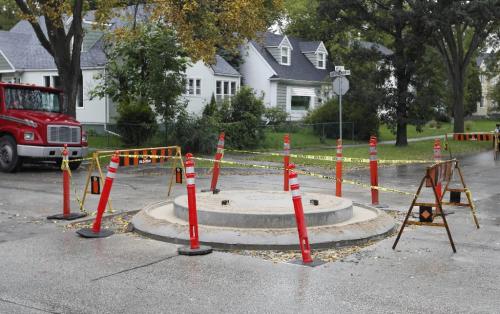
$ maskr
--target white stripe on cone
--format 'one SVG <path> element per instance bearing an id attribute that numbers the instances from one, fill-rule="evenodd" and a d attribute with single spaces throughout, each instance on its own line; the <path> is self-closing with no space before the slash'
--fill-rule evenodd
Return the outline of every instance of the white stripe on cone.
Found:
<path id="1" fill-rule="evenodd" d="M 116 176 L 116 172 L 114 172 L 108 171 L 107 177 L 110 178 L 114 179 Z"/>
<path id="2" fill-rule="evenodd" d="M 194 168 L 195 167 L 187 167 L 186 170 L 186 174 L 190 174 L 195 173 Z"/>
<path id="3" fill-rule="evenodd" d="M 187 184 L 190 185 L 194 185 L 195 183 L 195 179 L 193 178 L 187 178 Z"/>
<path id="4" fill-rule="evenodd" d="M 295 197 L 300 196 L 300 190 L 298 189 L 293 189 L 291 190 L 292 194 L 292 197 Z"/>
<path id="5" fill-rule="evenodd" d="M 289 184 L 291 185 L 295 185 L 299 184 L 298 181 L 298 179 L 296 178 L 292 178 L 290 179 L 289 180 Z"/>
<path id="6" fill-rule="evenodd" d="M 116 169 L 117 168 L 119 164 L 116 162 L 111 161 L 109 165 L 110 168 L 115 168 Z"/>

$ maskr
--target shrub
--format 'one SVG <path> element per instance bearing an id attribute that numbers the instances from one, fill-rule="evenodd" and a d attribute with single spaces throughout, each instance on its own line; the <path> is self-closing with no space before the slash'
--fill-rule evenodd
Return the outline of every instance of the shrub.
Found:
<path id="1" fill-rule="evenodd" d="M 261 119 L 264 112 L 264 107 L 262 98 L 256 97 L 252 89 L 244 86 L 230 101 L 226 100 L 220 103 L 215 103 L 215 98 L 208 104 L 204 108 L 202 117 L 198 117 L 188 114 L 186 110 L 182 110 L 176 118 L 172 141 L 182 144 L 183 151 L 188 152 L 212 153 L 215 149 L 219 133 L 224 130 L 226 134 L 225 139 L 226 147 L 232 147 L 241 149 L 246 148 L 254 148 L 260 145 L 264 138 L 264 134 Z"/>
<path id="2" fill-rule="evenodd" d="M 268 126 L 269 125 L 277 125 L 284 124 L 287 120 L 289 116 L 289 115 L 286 111 L 281 108 L 277 107 L 273 107 L 275 108 L 266 108 L 264 112 L 264 117 L 266 118 Z"/>
<path id="3" fill-rule="evenodd" d="M 428 122 L 427 126 L 432 129 L 436 128 L 437 126 L 437 122 L 436 120 L 432 120 Z"/>
<path id="4" fill-rule="evenodd" d="M 212 153 L 215 151 L 220 127 L 218 123 L 214 117 L 206 116 L 198 117 L 191 115 L 184 109 L 179 112 L 179 113 L 175 122 L 175 126 L 174 131 L 171 135 L 170 143 L 180 143 L 183 153 L 191 152 L 192 153 Z"/>
<path id="5" fill-rule="evenodd" d="M 150 140 L 157 130 L 158 128 L 156 121 L 156 116 L 150 106 L 144 103 L 123 103 L 119 105 L 118 110 L 119 116 L 117 120 L 117 127 L 118 131 L 122 137 L 123 142 L 128 145 L 139 146 Z"/>

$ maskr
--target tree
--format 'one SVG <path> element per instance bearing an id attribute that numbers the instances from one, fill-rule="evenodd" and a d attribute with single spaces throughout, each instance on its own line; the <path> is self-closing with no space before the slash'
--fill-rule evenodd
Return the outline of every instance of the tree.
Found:
<path id="1" fill-rule="evenodd" d="M 12 0 L 0 0 L 0 30 L 8 30 L 18 22 L 18 18 L 16 15 L 16 5 L 14 1 Z"/>
<path id="2" fill-rule="evenodd" d="M 383 37 L 390 40 L 389 44 L 395 53 L 386 57 L 394 71 L 395 85 L 389 88 L 389 97 L 385 105 L 386 109 L 387 121 L 396 128 L 396 146 L 407 146 L 407 125 L 410 120 L 411 108 L 414 104 L 414 95 L 409 89 L 419 63 L 424 53 L 426 34 L 419 15 L 408 5 L 409 1 L 401 0 L 370 1 L 358 0 L 341 0 L 331 1 L 321 0 L 318 10 L 320 16 L 340 26 L 343 24 L 356 29 L 361 33 L 373 34 L 379 32 L 384 33 Z"/>
<path id="3" fill-rule="evenodd" d="M 384 103 L 386 96 L 385 90 L 382 88 L 389 75 L 387 69 L 378 65 L 382 57 L 378 51 L 374 50 L 365 49 L 355 44 L 349 52 L 346 58 L 346 65 L 351 71 L 352 76 L 349 76 L 350 88 L 348 93 L 343 97 L 343 101 L 346 104 L 343 109 L 343 116 L 345 120 L 354 123 L 354 134 L 357 139 L 368 140 L 370 136 L 377 134 L 379 125 L 379 119 L 377 113 L 377 109 Z M 310 113 L 307 118 L 308 122 L 313 123 L 337 122 L 339 117 L 337 96 Z M 327 128 L 325 133 L 324 126 L 318 125 L 315 129 L 315 133 L 329 137 L 339 136 L 337 128 Z M 343 129 L 347 134 L 351 129 Z"/>
<path id="4" fill-rule="evenodd" d="M 162 117 L 166 127 L 168 127 L 183 104 L 176 99 L 184 92 L 186 83 L 184 74 L 188 60 L 184 51 L 177 43 L 175 32 L 160 22 L 153 23 L 149 22 L 136 24 L 134 28 L 129 30 L 127 36 L 118 38 L 112 35 L 108 38 L 106 51 L 108 62 L 104 74 L 97 77 L 102 81 L 93 93 L 97 96 L 102 97 L 108 95 L 121 106 L 149 107 L 153 106 L 157 114 Z"/>
<path id="5" fill-rule="evenodd" d="M 452 104 L 454 120 L 454 132 L 464 132 L 464 99 L 467 69 L 474 55 L 490 36 L 495 37 L 500 25 L 500 1 L 496 0 L 466 1 L 438 0 L 427 0 L 425 1 L 416 1 L 413 6 L 415 10 L 420 11 L 425 19 L 426 25 L 431 36 L 433 43 L 440 53 L 446 65 L 447 72 L 452 91 Z"/>
<path id="6" fill-rule="evenodd" d="M 133 3 L 152 3 L 152 20 L 162 19 L 175 29 L 179 41 L 185 48 L 192 60 L 202 59 L 213 63 L 216 47 L 226 47 L 235 49 L 237 45 L 247 38 L 253 38 L 258 31 L 265 30 L 281 11 L 282 5 L 281 0 L 226 0 L 210 1 L 198 0 L 194 1 L 174 0 L 152 0 L 148 1 L 133 1 Z M 100 1 L 90 0 L 56 0 L 52 1 L 32 0 L 15 0 L 23 18 L 30 22 L 41 44 L 54 59 L 62 83 L 62 87 L 65 93 L 64 112 L 74 116 L 76 112 L 76 99 L 81 81 L 80 55 L 84 34 L 82 22 L 86 9 L 96 7 L 95 16 L 98 24 L 104 26 L 109 19 L 112 13 L 119 14 L 119 10 L 110 10 L 114 8 L 129 4 L 128 1 L 114 0 L 104 0 Z M 124 31 L 121 36 L 127 36 Z"/>

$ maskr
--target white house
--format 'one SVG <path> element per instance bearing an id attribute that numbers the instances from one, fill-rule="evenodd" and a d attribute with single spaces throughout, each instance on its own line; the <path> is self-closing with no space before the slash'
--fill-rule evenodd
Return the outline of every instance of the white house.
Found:
<path id="1" fill-rule="evenodd" d="M 472 115 L 479 116 L 487 116 L 493 113 L 495 113 L 493 108 L 498 105 L 489 95 L 492 88 L 498 83 L 500 79 L 500 75 L 497 75 L 490 78 L 486 73 L 487 67 L 487 60 L 490 56 L 487 54 L 482 54 L 475 60 L 481 72 L 480 76 L 479 76 L 481 84 L 481 100 L 477 104 L 477 111 Z"/>
<path id="2" fill-rule="evenodd" d="M 60 86 L 56 67 L 52 57 L 40 44 L 30 24 L 26 21 L 21 21 L 9 31 L 0 31 L 0 81 L 6 81 L 56 87 Z M 104 127 L 109 123 L 114 123 L 117 116 L 116 106 L 108 97 L 91 99 L 90 91 L 94 89 L 99 82 L 95 78 L 97 74 L 103 74 L 107 60 L 103 50 L 103 33 L 91 28 L 93 16 L 91 11 L 84 21 L 85 35 L 83 43 L 81 56 L 82 78 L 81 91 L 76 110 L 76 119 L 86 125 L 91 125 L 98 129 Z M 216 56 L 216 63 L 212 65 L 207 65 L 200 61 L 188 66 L 186 72 L 187 86 L 183 98 L 188 101 L 188 111 L 199 115 L 214 94 L 218 100 L 235 94 L 240 87 L 240 74 L 220 56 Z M 116 18 L 112 23 L 120 23 Z M 43 27 L 44 23 L 40 23 Z"/>
<path id="3" fill-rule="evenodd" d="M 240 87 L 241 75 L 226 61 L 218 55 L 216 55 L 216 63 L 213 65 L 207 65 L 201 61 L 196 62 L 187 68 L 186 73 L 186 92 L 183 96 L 188 102 L 188 111 L 196 114 L 200 114 L 207 103 L 209 103 L 213 94 L 218 101 L 234 96 Z"/>
<path id="4" fill-rule="evenodd" d="M 243 84 L 252 87 L 258 94 L 263 93 L 266 107 L 279 107 L 289 113 L 292 120 L 298 120 L 304 117 L 309 110 L 313 109 L 323 102 L 329 96 L 331 88 L 331 80 L 327 63 L 327 57 L 328 53 L 322 41 L 305 41 L 284 35 L 264 33 L 260 39 L 248 41 L 241 49 L 243 63 L 240 69 L 243 79 Z"/>

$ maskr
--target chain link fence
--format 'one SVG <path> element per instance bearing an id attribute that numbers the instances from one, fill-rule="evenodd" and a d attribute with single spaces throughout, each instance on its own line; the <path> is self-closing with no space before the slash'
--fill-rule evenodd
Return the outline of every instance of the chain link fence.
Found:
<path id="1" fill-rule="evenodd" d="M 125 125 L 107 124 L 106 127 L 84 126 L 89 139 L 89 147 L 97 149 L 106 149 L 161 146 L 170 145 L 178 145 L 182 146 L 186 143 L 175 143 L 175 139 L 168 135 L 173 133 L 173 129 L 166 130 L 164 125 L 129 124 Z M 293 149 L 323 147 L 332 147 L 336 145 L 337 138 L 339 137 L 339 122 L 308 124 L 297 122 L 286 122 L 281 124 L 271 125 L 262 125 L 261 129 L 264 136 L 258 148 L 259 149 L 279 150 L 283 148 L 283 138 L 285 134 L 289 134 L 291 139 L 291 144 Z M 344 143 L 353 142 L 357 141 L 354 123 L 348 121 L 343 123 L 343 139 Z M 211 129 L 210 132 L 218 132 Z M 213 144 L 215 149 L 216 140 Z M 215 138 L 219 134 L 214 134 Z"/>

